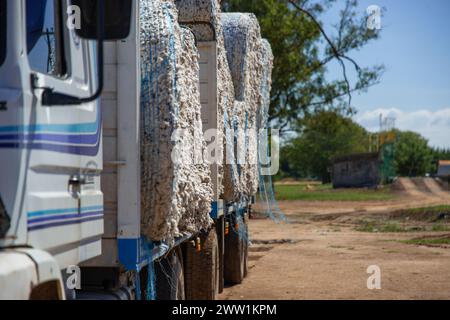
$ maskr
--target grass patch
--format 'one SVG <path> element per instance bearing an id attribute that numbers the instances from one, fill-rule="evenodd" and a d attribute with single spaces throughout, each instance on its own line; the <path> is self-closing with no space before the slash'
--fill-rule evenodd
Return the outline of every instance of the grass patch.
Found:
<path id="1" fill-rule="evenodd" d="M 410 229 L 397 223 L 391 222 L 383 224 L 379 224 L 372 222 L 364 222 L 362 225 L 357 227 L 356 231 L 362 232 L 377 233 L 377 232 L 382 233 L 393 233 L 410 232 Z"/>
<path id="2" fill-rule="evenodd" d="M 450 205 L 437 205 L 439 206 L 423 207 L 424 208 L 405 209 L 394 212 L 392 216 L 398 218 L 410 219 L 414 220 L 423 221 L 430 221 L 428 222 L 450 220 Z"/>
<path id="3" fill-rule="evenodd" d="M 356 249 L 354 247 L 350 247 L 337 245 L 330 245 L 329 248 L 336 249 L 344 249 L 349 250 L 351 251 Z"/>
<path id="4" fill-rule="evenodd" d="M 363 219 L 358 221 L 355 230 L 362 232 L 378 233 L 393 233 L 416 232 L 446 232 L 450 231 L 449 216 L 450 218 L 450 206 L 444 205 L 436 206 L 420 208 L 399 210 L 394 212 L 384 219 Z"/>
<path id="5" fill-rule="evenodd" d="M 334 245 L 330 245 L 329 248 L 336 249 L 344 249 L 345 247 L 344 246 Z"/>
<path id="6" fill-rule="evenodd" d="M 359 232 L 378 233 L 394 233 L 417 232 L 445 232 L 450 231 L 450 226 L 441 224 L 423 225 L 408 225 L 399 223 L 395 221 L 391 221 L 383 223 L 371 221 L 362 221 L 359 226 L 354 229 Z"/>
<path id="7" fill-rule="evenodd" d="M 442 224 L 434 224 L 432 227 L 431 231 L 436 232 L 445 232 L 450 231 L 450 227 L 446 225 Z"/>
<path id="8" fill-rule="evenodd" d="M 396 195 L 392 194 L 388 187 L 375 190 L 363 189 L 333 189 L 331 184 L 313 184 L 300 183 L 287 185 L 279 184 L 275 185 L 275 191 L 277 200 L 293 200 L 316 201 L 383 201 L 395 199 Z"/>
<path id="9" fill-rule="evenodd" d="M 424 238 L 405 240 L 401 241 L 401 242 L 406 244 L 423 245 L 450 245 L 450 237 L 440 237 L 438 238 Z"/>
<path id="10" fill-rule="evenodd" d="M 417 214 L 425 213 L 429 214 L 438 213 L 450 213 L 450 205 L 437 205 L 439 206 L 424 207 L 420 208 L 408 209 L 401 210 L 401 212 L 406 213 L 408 213 L 412 215 Z"/>

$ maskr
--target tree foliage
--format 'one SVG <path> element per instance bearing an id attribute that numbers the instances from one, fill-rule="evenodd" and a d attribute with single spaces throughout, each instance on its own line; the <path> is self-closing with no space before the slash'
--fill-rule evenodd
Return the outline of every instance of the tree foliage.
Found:
<path id="1" fill-rule="evenodd" d="M 436 174 L 438 170 L 438 164 L 439 160 L 450 160 L 450 149 L 430 147 L 427 139 L 422 136 L 418 133 L 409 131 L 404 132 L 400 131 L 397 131 L 397 140 L 394 145 L 395 157 L 395 164 L 398 175 L 403 176 L 423 176 L 426 174 Z"/>
<path id="2" fill-rule="evenodd" d="M 427 139 L 426 139 L 418 133 L 409 131 L 404 132 L 400 131 L 397 131 L 397 140 L 394 146 L 395 162 L 397 174 L 401 176 L 423 176 L 426 174 L 436 174 L 438 170 L 438 164 L 439 160 L 450 160 L 450 149 L 430 147 Z"/>
<path id="3" fill-rule="evenodd" d="M 318 178 L 325 182 L 329 180 L 329 168 L 334 157 L 342 156 L 369 151 L 370 133 L 356 123 L 349 117 L 334 111 L 319 111 L 313 115 L 306 116 L 299 124 L 299 133 L 298 137 L 290 139 L 281 150 L 281 158 L 280 162 L 281 170 L 280 177 L 309 178 Z M 415 132 L 395 130 L 396 139 L 393 145 L 395 173 L 399 176 L 423 176 L 427 174 L 434 174 L 438 171 L 438 160 L 450 160 L 450 149 L 434 148 L 430 147 L 427 139 Z"/>
<path id="4" fill-rule="evenodd" d="M 296 138 L 292 139 L 281 151 L 282 161 L 281 165 L 282 171 L 291 176 L 298 177 L 310 177 L 319 178 L 324 182 L 328 182 L 330 179 L 329 169 L 332 163 L 334 157 L 346 155 L 354 153 L 368 152 L 368 132 L 349 117 L 333 111 L 319 111 L 313 115 L 305 117 L 302 121 L 302 129 L 300 135 Z"/>
<path id="5" fill-rule="evenodd" d="M 440 148 L 432 148 L 432 162 L 431 166 L 432 166 L 431 172 L 433 173 L 437 173 L 438 169 L 438 164 L 439 160 L 450 160 L 450 149 Z"/>
<path id="6" fill-rule="evenodd" d="M 427 140 L 419 134 L 414 132 L 408 131 L 405 132 L 397 131 L 397 140 L 394 146 L 395 163 L 397 174 L 401 176 L 408 176 L 412 177 L 419 176 L 423 176 L 428 173 L 431 173 L 433 169 L 433 154 L 432 150 L 428 145 L 428 140 Z"/>
<path id="7" fill-rule="evenodd" d="M 284 131 L 292 128 L 291 124 L 309 114 L 318 110 L 331 109 L 338 109 L 342 112 L 350 114 L 354 111 L 351 105 L 351 94 L 364 90 L 378 82 L 384 66 L 360 67 L 349 55 L 350 51 L 358 50 L 379 37 L 379 33 L 367 30 L 365 16 L 357 16 L 357 0 L 347 0 L 340 14 L 340 19 L 335 27 L 334 35 L 327 35 L 318 18 L 335 4 L 337 0 L 222 0 L 224 11 L 251 12 L 257 16 L 260 23 L 263 37 L 267 38 L 271 44 L 275 55 L 273 78 L 273 85 L 270 110 L 270 118 Z M 327 68 L 332 61 L 339 62 L 342 68 L 342 78 L 329 80 L 327 76 Z M 348 75 L 350 65 L 356 73 L 355 83 L 351 84 Z"/>

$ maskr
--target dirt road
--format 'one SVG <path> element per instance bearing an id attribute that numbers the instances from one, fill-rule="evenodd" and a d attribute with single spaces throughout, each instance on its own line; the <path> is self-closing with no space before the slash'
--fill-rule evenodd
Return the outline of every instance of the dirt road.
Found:
<path id="1" fill-rule="evenodd" d="M 406 240 L 428 237 L 450 237 L 449 229 L 442 229 L 441 223 L 450 226 L 447 216 L 439 223 L 439 228 L 427 221 L 416 221 L 409 217 L 402 217 L 401 226 L 407 228 L 408 232 L 374 232 L 366 226 L 374 224 L 379 228 L 383 228 L 383 224 L 392 227 L 392 212 L 405 207 L 409 208 L 435 204 L 450 204 L 450 193 L 435 188 L 434 181 L 414 181 L 407 180 L 399 183 L 398 187 L 401 197 L 397 200 L 382 203 L 378 202 L 322 202 L 318 203 L 297 201 L 281 202 L 280 207 L 290 221 L 278 224 L 262 216 L 250 221 L 250 228 L 252 244 L 250 251 L 250 272 L 243 284 L 225 289 L 221 299 L 450 299 L 450 245 L 421 245 L 405 243 Z M 372 265 L 380 266 L 381 274 L 381 290 L 371 290 L 367 289 L 367 268 Z M 433 231 L 429 228 L 433 225 Z"/>

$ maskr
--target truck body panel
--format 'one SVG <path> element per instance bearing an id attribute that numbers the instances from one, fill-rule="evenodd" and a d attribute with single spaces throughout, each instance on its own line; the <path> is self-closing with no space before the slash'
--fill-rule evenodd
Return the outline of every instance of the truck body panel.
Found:
<path id="1" fill-rule="evenodd" d="M 200 100 L 202 108 L 201 112 L 203 129 L 204 133 L 209 130 L 217 135 L 218 124 L 216 123 L 221 119 L 218 119 L 217 79 L 217 47 L 215 41 L 200 41 L 197 45 L 200 57 L 199 60 Z M 214 201 L 219 201 L 218 186 L 220 182 L 218 178 L 218 166 L 216 162 L 210 165 L 211 173 L 211 179 L 213 183 L 214 197 Z M 207 143 L 213 142 L 215 141 L 207 141 Z"/>
<path id="2" fill-rule="evenodd" d="M 105 49 L 105 87 L 101 99 L 103 119 L 103 134 L 104 168 L 102 175 L 102 189 L 105 195 L 105 218 L 104 223 L 105 231 L 102 244 L 102 255 L 92 260 L 87 262 L 82 266 L 113 267 L 119 267 L 119 251 L 121 247 L 118 242 L 131 242 L 136 243 L 140 236 L 140 215 L 141 211 L 140 200 L 140 129 L 140 57 L 138 53 L 140 47 L 138 33 L 139 27 L 137 6 L 134 7 L 132 20 L 137 22 L 132 24 L 129 37 L 123 41 L 107 42 Z"/>

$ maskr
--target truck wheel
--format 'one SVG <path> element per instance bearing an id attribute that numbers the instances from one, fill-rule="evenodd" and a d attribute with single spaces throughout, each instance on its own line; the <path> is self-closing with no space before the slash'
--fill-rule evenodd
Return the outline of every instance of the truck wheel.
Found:
<path id="1" fill-rule="evenodd" d="M 157 300 L 185 300 L 185 289 L 182 256 L 181 252 L 178 248 L 174 250 L 166 257 L 155 263 L 156 285 L 156 290 Z"/>
<path id="2" fill-rule="evenodd" d="M 202 247 L 199 253 L 194 246 L 188 245 L 186 249 L 186 264 L 185 268 L 186 280 L 186 298 L 189 300 L 216 300 L 219 290 L 220 283 L 219 268 L 219 248 L 216 230 L 213 228 L 206 234 L 200 236 Z"/>
<path id="3" fill-rule="evenodd" d="M 224 275 L 225 281 L 231 284 L 238 284 L 242 283 L 245 275 L 246 262 L 246 250 L 245 248 L 247 240 L 246 230 L 242 233 L 238 230 L 232 227 L 229 233 L 225 239 L 225 246 L 224 269 Z M 237 218 L 238 228 L 245 228 L 245 225 L 242 218 Z"/>

